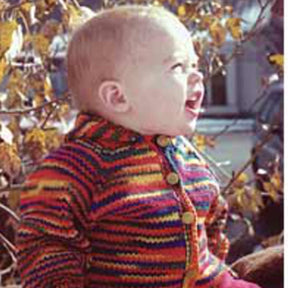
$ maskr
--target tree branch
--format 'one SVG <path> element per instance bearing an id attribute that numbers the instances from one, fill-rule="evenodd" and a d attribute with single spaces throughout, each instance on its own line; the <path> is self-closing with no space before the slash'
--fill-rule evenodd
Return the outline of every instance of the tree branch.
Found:
<path id="1" fill-rule="evenodd" d="M 0 110 L 0 115 L 7 115 L 11 116 L 27 114 L 31 112 L 35 112 L 41 110 L 46 107 L 52 105 L 57 104 L 63 102 L 69 101 L 70 97 L 71 96 L 65 96 L 65 97 L 57 99 L 52 100 L 36 107 L 34 107 L 26 109 L 4 110 Z"/>
<path id="2" fill-rule="evenodd" d="M 255 159 L 258 154 L 261 150 L 264 145 L 268 142 L 275 136 L 272 131 L 273 128 L 271 128 L 267 133 L 265 138 L 257 145 L 255 151 L 251 157 L 240 169 L 231 179 L 227 186 L 221 191 L 222 194 L 227 196 L 228 195 L 232 193 L 234 192 L 229 191 L 229 190 L 239 177 L 252 163 Z"/>

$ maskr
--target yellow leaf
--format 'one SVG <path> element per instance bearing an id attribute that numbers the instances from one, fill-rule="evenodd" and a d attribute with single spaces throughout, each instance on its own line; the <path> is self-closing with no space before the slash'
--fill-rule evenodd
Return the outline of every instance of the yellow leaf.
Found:
<path id="1" fill-rule="evenodd" d="M 23 78 L 23 72 L 18 69 L 13 69 L 12 73 L 10 74 L 9 79 L 7 85 L 7 89 L 11 91 L 13 91 L 19 89 L 23 84 L 24 83 Z"/>
<path id="2" fill-rule="evenodd" d="M 6 66 L 6 61 L 4 57 L 0 59 L 0 83 L 1 83 L 3 78 L 5 74 Z"/>
<path id="3" fill-rule="evenodd" d="M 200 28 L 203 29 L 209 29 L 209 28 L 215 20 L 215 17 L 210 15 L 205 14 L 202 18 L 201 16 L 200 23 Z"/>
<path id="4" fill-rule="evenodd" d="M 269 63 L 278 67 L 283 70 L 284 62 L 284 55 L 282 54 L 271 54 L 273 55 L 269 55 L 268 58 Z"/>
<path id="5" fill-rule="evenodd" d="M 234 39 L 239 40 L 242 38 L 241 21 L 241 19 L 239 18 L 228 18 L 226 22 L 226 27 L 229 32 Z"/>
<path id="6" fill-rule="evenodd" d="M 276 189 L 279 191 L 281 191 L 283 189 L 283 185 L 281 175 L 279 171 L 276 171 L 272 176 L 271 181 L 275 188 Z"/>
<path id="7" fill-rule="evenodd" d="M 13 117 L 10 122 L 7 126 L 8 129 L 13 133 L 14 141 L 15 142 L 17 143 L 18 137 L 20 137 L 21 133 L 21 130 L 19 122 L 20 122 L 20 117 Z"/>
<path id="8" fill-rule="evenodd" d="M 52 98 L 53 94 L 53 89 L 51 81 L 49 77 L 46 77 L 44 83 L 44 92 L 45 96 L 51 100 L 53 97 Z"/>
<path id="9" fill-rule="evenodd" d="M 214 46 L 221 47 L 224 43 L 226 39 L 226 30 L 221 23 L 217 20 L 216 20 L 210 25 L 209 30 L 209 32 L 212 38 Z"/>
<path id="10" fill-rule="evenodd" d="M 19 158 L 17 149 L 15 144 L 10 144 L 3 142 L 0 145 L 0 170 L 1 170 L 6 174 L 13 179 L 15 179 L 19 174 L 21 170 L 21 159 Z"/>
<path id="11" fill-rule="evenodd" d="M 41 129 L 37 128 L 33 128 L 33 129 L 27 132 L 24 138 L 24 149 L 33 160 L 36 161 L 42 158 L 42 156 L 48 152 L 47 150 L 46 143 L 46 136 L 45 132 Z"/>
<path id="12" fill-rule="evenodd" d="M 21 108 L 23 105 L 23 100 L 20 95 L 17 91 L 17 89 L 12 89 L 14 90 L 9 91 L 7 99 L 3 103 L 6 108 L 8 109 L 12 109 Z"/>
<path id="13" fill-rule="evenodd" d="M 200 134 L 195 134 L 193 138 L 193 141 L 194 143 L 200 151 L 203 151 L 205 149 L 206 145 L 205 136 Z"/>
<path id="14" fill-rule="evenodd" d="M 35 34 L 34 36 L 33 34 L 32 41 L 35 48 L 41 56 L 44 56 L 48 54 L 49 44 L 50 46 L 49 39 L 47 38 L 42 34 Z"/>
<path id="15" fill-rule="evenodd" d="M 45 96 L 42 94 L 38 94 L 38 92 L 35 96 L 34 94 L 33 105 L 35 107 L 37 107 L 43 105 L 45 102 Z"/>
<path id="16" fill-rule="evenodd" d="M 281 176 L 278 170 L 271 176 L 270 181 L 271 182 L 263 182 L 263 185 L 264 189 L 269 195 L 273 201 L 277 202 L 279 199 L 280 193 L 283 193 L 283 185 Z"/>
<path id="17" fill-rule="evenodd" d="M 194 134 L 193 139 L 193 141 L 200 151 L 203 151 L 207 146 L 211 147 L 211 148 L 215 146 L 215 140 L 211 137 L 206 135 L 200 134 Z"/>
<path id="18" fill-rule="evenodd" d="M 184 18 L 182 17 L 186 16 L 187 13 L 185 4 L 180 4 L 182 5 L 179 5 L 177 10 L 177 14 L 180 18 Z"/>
<path id="19" fill-rule="evenodd" d="M 30 13 L 30 9 L 32 8 L 33 4 L 30 2 L 23 2 L 25 3 L 21 4 L 20 9 L 25 13 Z"/>
<path id="20" fill-rule="evenodd" d="M 10 20 L 12 21 L 0 22 L 0 58 L 2 57 L 5 52 L 9 49 L 12 42 L 12 36 L 15 29 L 17 29 L 18 25 L 16 21 L 17 20 Z"/>
<path id="21" fill-rule="evenodd" d="M 63 140 L 63 136 L 59 134 L 58 130 L 55 128 L 51 129 L 50 129 L 46 131 L 45 130 L 46 142 L 46 146 L 49 151 L 53 150 L 59 147 L 61 144 Z"/>

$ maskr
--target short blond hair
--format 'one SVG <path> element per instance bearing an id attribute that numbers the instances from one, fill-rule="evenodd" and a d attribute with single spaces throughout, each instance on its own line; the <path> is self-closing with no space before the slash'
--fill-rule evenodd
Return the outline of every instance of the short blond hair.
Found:
<path id="1" fill-rule="evenodd" d="M 148 30 L 151 29 L 151 24 L 148 29 L 145 24 L 149 23 L 152 24 L 164 22 L 168 19 L 179 22 L 176 16 L 161 7 L 134 5 L 125 5 L 103 10 L 98 13 L 75 31 L 69 43 L 67 55 L 68 83 L 74 101 L 77 108 L 81 110 L 88 110 L 91 105 L 91 97 L 95 99 L 95 93 L 101 83 L 106 80 L 118 80 L 125 69 L 125 64 L 132 63 L 136 61 L 135 51 L 137 46 L 146 45 L 150 43 L 144 43 L 147 39 Z"/>

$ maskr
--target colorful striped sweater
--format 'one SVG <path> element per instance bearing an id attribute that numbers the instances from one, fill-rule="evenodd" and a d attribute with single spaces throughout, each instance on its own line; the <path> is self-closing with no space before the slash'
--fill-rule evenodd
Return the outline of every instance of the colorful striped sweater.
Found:
<path id="1" fill-rule="evenodd" d="M 227 213 L 227 207 L 219 193 L 219 188 L 215 179 L 205 163 L 201 160 L 192 146 L 184 137 L 144 136 L 116 125 L 98 116 L 80 114 L 77 119 L 75 129 L 68 134 L 63 145 L 44 159 L 43 163 L 27 178 L 25 187 L 21 194 L 21 220 L 17 242 L 18 248 L 19 268 L 24 288 L 84 288 L 153 288 L 174 288 L 213 287 L 216 278 L 227 268 L 223 262 L 228 249 L 228 240 L 222 233 Z"/>

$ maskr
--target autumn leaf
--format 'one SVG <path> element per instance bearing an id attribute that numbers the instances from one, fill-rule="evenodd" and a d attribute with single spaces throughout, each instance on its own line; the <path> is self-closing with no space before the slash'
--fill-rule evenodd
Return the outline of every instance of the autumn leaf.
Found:
<path id="1" fill-rule="evenodd" d="M 19 156 L 18 157 L 18 152 L 15 144 L 10 144 L 5 142 L 1 142 L 3 143 L 0 143 L 0 171 L 5 174 L 9 176 L 11 179 L 15 179 L 20 173 L 21 169 L 21 160 Z"/>
<path id="2" fill-rule="evenodd" d="M 64 138 L 63 137 L 56 128 L 52 128 L 45 131 L 46 143 L 46 149 L 50 151 L 55 149 L 59 147 L 63 141 Z"/>
<path id="3" fill-rule="evenodd" d="M 228 198 L 228 202 L 230 207 L 240 211 L 244 211 L 249 212 L 258 213 L 264 206 L 261 193 L 256 189 L 255 189 L 243 184 L 242 186 L 238 185 L 238 186 L 233 185 L 231 192 L 231 194 Z"/>
<path id="4" fill-rule="evenodd" d="M 234 187 L 239 187 L 237 188 L 241 187 L 240 188 L 244 186 L 246 182 L 250 179 L 249 178 L 247 174 L 243 172 L 243 173 L 240 174 L 235 180 L 233 184 Z"/>
<path id="5" fill-rule="evenodd" d="M 218 47 L 221 47 L 224 43 L 226 39 L 226 30 L 220 22 L 221 21 L 215 20 L 214 20 L 212 24 L 209 27 L 209 32 L 212 39 L 214 45 Z"/>
<path id="6" fill-rule="evenodd" d="M 36 9 L 36 13 L 35 14 L 36 18 L 42 21 L 45 17 L 47 15 L 53 11 L 55 6 L 57 3 L 57 1 L 55 0 L 38 0 L 33 2 L 35 2 Z"/>
<path id="7" fill-rule="evenodd" d="M 272 175 L 270 179 L 270 182 L 263 182 L 263 186 L 265 191 L 268 193 L 272 200 L 276 202 L 279 201 L 279 197 L 281 192 L 283 189 L 283 185 L 281 175 L 279 171 L 275 171 Z"/>
<path id="8" fill-rule="evenodd" d="M 282 54 L 272 54 L 267 57 L 269 62 L 271 65 L 275 65 L 277 67 L 281 70 L 283 70 L 284 64 L 284 55 Z"/>
<path id="9" fill-rule="evenodd" d="M 6 65 L 6 60 L 3 56 L 3 58 L 0 58 L 0 83 L 1 83 L 4 76 L 5 75 L 6 67 L 7 63 Z"/>
<path id="10" fill-rule="evenodd" d="M 205 15 L 202 16 L 200 20 L 200 23 L 199 28 L 202 29 L 209 29 L 209 28 L 215 20 L 215 17 L 214 16 L 205 14 Z"/>
<path id="11" fill-rule="evenodd" d="M 15 144 L 16 143 L 18 143 L 18 141 L 21 135 L 20 121 L 19 116 L 15 116 L 17 117 L 12 117 L 8 125 L 7 126 L 8 129 L 12 132 Z"/>
<path id="12" fill-rule="evenodd" d="M 196 10 L 198 3 L 194 3 L 186 2 L 178 6 L 177 10 L 177 14 L 180 19 L 190 18 L 194 16 L 196 14 Z"/>
<path id="13" fill-rule="evenodd" d="M 39 56 L 45 56 L 47 55 L 49 51 L 49 47 L 50 43 L 48 38 L 47 38 L 42 34 L 36 34 L 32 36 L 32 42 L 36 51 L 41 55 Z"/>
<path id="14" fill-rule="evenodd" d="M 241 20 L 241 18 L 228 18 L 225 25 L 227 29 L 231 35 L 235 40 L 240 40 L 242 37 Z"/>
<path id="15" fill-rule="evenodd" d="M 204 151 L 207 146 L 212 147 L 216 146 L 215 145 L 215 140 L 213 140 L 213 138 L 209 136 L 201 134 L 195 134 L 193 138 L 193 141 L 194 143 L 200 151 Z"/>
<path id="16" fill-rule="evenodd" d="M 23 98 L 22 98 L 20 93 L 15 89 L 14 90 L 8 91 L 8 95 L 7 99 L 3 103 L 6 108 L 8 109 L 12 109 L 21 108 L 23 105 Z"/>
<path id="17" fill-rule="evenodd" d="M 9 49 L 12 42 L 12 37 L 13 33 L 18 26 L 16 20 L 10 20 L 12 21 L 0 22 L 0 58 L 2 57 L 5 52 Z"/>
<path id="18" fill-rule="evenodd" d="M 32 9 L 33 3 L 29 2 L 25 2 L 21 4 L 20 9 L 25 13 L 30 13 L 30 12 L 31 7 Z"/>
<path id="19" fill-rule="evenodd" d="M 46 145 L 46 136 L 45 132 L 41 129 L 37 128 L 33 128 L 33 129 L 27 132 L 24 138 L 23 145 L 24 143 L 24 148 L 27 153 L 31 158 L 31 159 L 35 161 L 40 160 L 43 156 L 45 154 L 48 152 Z"/>

